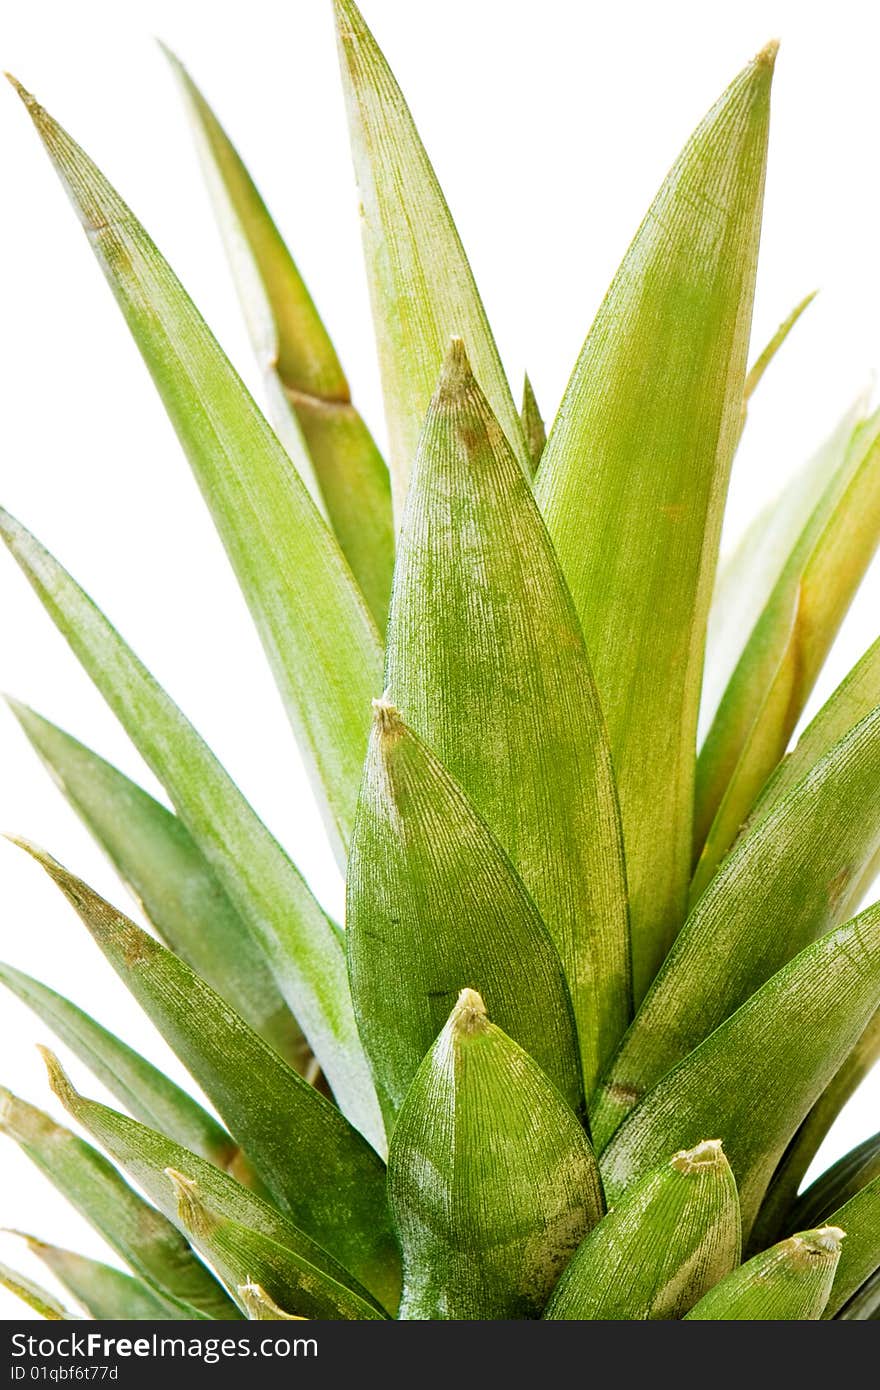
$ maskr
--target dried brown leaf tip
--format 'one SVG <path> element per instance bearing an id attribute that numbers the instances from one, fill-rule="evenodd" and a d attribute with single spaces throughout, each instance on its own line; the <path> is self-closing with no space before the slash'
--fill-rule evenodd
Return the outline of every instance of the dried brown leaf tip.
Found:
<path id="1" fill-rule="evenodd" d="M 450 1018 L 450 1028 L 459 1037 L 468 1037 L 487 1031 L 488 1021 L 485 1004 L 480 994 L 471 988 L 464 988 L 460 993 Z"/>
<path id="2" fill-rule="evenodd" d="M 687 1174 L 692 1174 L 721 1166 L 725 1162 L 722 1143 L 720 1139 L 703 1140 L 690 1150 L 682 1150 L 676 1153 L 670 1161 L 672 1166 L 681 1172 Z"/>

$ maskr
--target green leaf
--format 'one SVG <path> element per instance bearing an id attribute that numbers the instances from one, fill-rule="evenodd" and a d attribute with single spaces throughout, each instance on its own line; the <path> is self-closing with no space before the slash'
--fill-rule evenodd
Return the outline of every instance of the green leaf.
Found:
<path id="1" fill-rule="evenodd" d="M 68 643 L 167 792 L 186 827 L 252 934 L 254 947 L 263 954 L 286 1002 L 298 1019 L 342 1110 L 377 1148 L 385 1146 L 381 1118 L 353 1016 L 340 937 L 300 875 L 193 728 L 98 609 L 57 562 L 19 523 L 0 509 L 0 534 Z"/>
<path id="2" fill-rule="evenodd" d="M 843 1210 L 850 1201 L 880 1177 L 880 1131 L 844 1155 L 814 1181 L 799 1197 L 788 1218 L 788 1227 L 803 1226 L 804 1220 L 823 1221 Z M 872 1200 L 877 1203 L 880 1193 L 880 1181 L 877 1192 Z M 880 1264 L 880 1244 L 877 1250 L 877 1263 Z M 856 1282 L 861 1283 L 866 1274 Z"/>
<path id="3" fill-rule="evenodd" d="M 686 1318 L 697 1320 L 819 1320 L 827 1302 L 840 1256 L 841 1240 L 846 1233 L 832 1225 L 816 1230 L 802 1232 L 759 1254 L 733 1272 L 706 1294 Z"/>
<path id="4" fill-rule="evenodd" d="M 51 1086 L 65 1107 L 130 1174 L 167 1218 L 181 1227 L 234 1291 L 250 1277 L 241 1266 L 251 1259 L 250 1272 L 283 1303 L 292 1288 L 299 1288 L 301 1296 L 346 1298 L 350 1306 L 367 1307 L 379 1313 L 368 1292 L 319 1244 L 275 1209 L 225 1174 L 154 1131 L 78 1094 L 53 1055 L 45 1053 Z M 340 1316 L 339 1311 L 329 1312 L 326 1301 L 310 1307 L 309 1316 Z M 270 1261 L 277 1274 L 270 1279 L 262 1260 Z M 387 1287 L 394 1286 L 393 1266 L 386 1274 Z M 278 1280 L 288 1280 L 279 1290 Z"/>
<path id="5" fill-rule="evenodd" d="M 302 1072 L 314 1069 L 314 1059 L 261 954 L 255 951 L 246 925 L 181 820 L 98 755 L 25 706 L 7 698 L 7 703 L 55 782 L 101 846 L 161 937 L 282 1055 Z"/>
<path id="6" fill-rule="evenodd" d="M 0 982 L 37 1014 L 125 1107 L 133 1116 L 163 1131 L 220 1168 L 239 1168 L 241 1154 L 238 1146 L 222 1126 L 189 1095 L 133 1050 L 64 997 L 10 966 L 0 963 Z"/>
<path id="7" fill-rule="evenodd" d="M 797 1128 L 855 1044 L 880 1003 L 880 905 L 865 912 L 802 951 L 654 1087 L 618 1129 L 602 1156 L 602 1170 L 609 1201 L 613 1204 L 630 1184 L 676 1149 L 690 1145 L 701 1132 L 719 1134 L 738 1183 L 745 1234 L 749 1232 L 773 1171 Z"/>
<path id="8" fill-rule="evenodd" d="M 565 395 L 538 471 L 536 493 L 580 617 L 608 723 L 621 800 L 632 914 L 634 983 L 640 1000 L 684 917 L 691 860 L 693 765 L 706 623 L 730 465 L 739 435 L 763 190 L 771 77 L 776 45 L 770 45 L 738 76 L 699 126 L 660 190 L 597 315 Z"/>
<path id="9" fill-rule="evenodd" d="M 782 757 L 840 625 L 880 540 L 880 421 L 880 416 L 857 430 L 851 446 L 797 540 L 753 630 L 724 695 L 697 762 L 696 843 L 706 834 L 690 894 L 695 902 L 739 830 L 763 785 Z"/>
<path id="10" fill-rule="evenodd" d="M 750 814 L 745 828 L 750 831 L 807 776 L 835 746 L 860 723 L 880 707 L 880 639 L 873 644 L 834 692 L 803 733 L 795 746 L 780 763 L 766 784 Z"/>
<path id="11" fill-rule="evenodd" d="M 316 479 L 321 504 L 380 630 L 384 629 L 390 592 L 394 550 L 389 472 L 366 426 L 352 404 L 348 384 L 331 341 L 288 250 L 244 164 L 213 111 L 182 64 L 166 49 L 166 54 L 185 94 L 206 176 L 256 352 L 265 375 L 280 437 L 308 485 L 310 474 Z"/>
<path id="12" fill-rule="evenodd" d="M 385 1204 L 385 1172 L 381 1160 L 338 1110 L 278 1057 L 187 965 L 44 853 L 26 846 L 66 896 L 112 966 L 210 1098 L 277 1201 L 306 1232 L 321 1243 L 370 1288 L 394 1266 L 395 1252 Z"/>
<path id="13" fill-rule="evenodd" d="M 483 1000 L 471 989 L 463 989 L 448 1022 L 422 1064 L 400 1112 L 389 1154 L 389 1199 L 400 1236 L 404 1261 L 404 1292 L 400 1316 L 409 1319 L 497 1319 L 539 1316 L 550 1292 L 582 1236 L 600 1219 L 605 1207 L 592 1148 L 576 1118 L 536 1062 L 487 1019 Z"/>
<path id="14" fill-rule="evenodd" d="M 880 1268 L 880 1163 L 878 1159 L 880 1145 L 876 1136 L 858 1150 L 860 1161 L 836 1165 L 831 1171 L 837 1181 L 822 1183 L 822 1178 L 804 1196 L 803 1206 L 819 1205 L 819 1194 L 827 1200 L 852 1193 L 827 1219 L 830 1224 L 839 1225 L 848 1233 L 824 1317 L 833 1318 L 849 1302 Z"/>
<path id="15" fill-rule="evenodd" d="M 837 1319 L 846 1320 L 876 1320 L 880 1315 L 880 1269 L 861 1286 L 853 1297 L 839 1312 L 834 1315 Z M 829 1301 L 829 1305 L 833 1302 L 834 1292 L 832 1288 L 832 1296 Z"/>
<path id="16" fill-rule="evenodd" d="M 323 522 L 298 474 L 190 299 L 136 218 L 87 156 L 28 93 L 18 90 L 72 201 L 179 436 L 247 600 L 288 713 L 325 805 L 328 827 L 343 848 L 350 835 L 367 736 L 366 704 L 381 684 L 381 641 L 339 547 Z"/>
<path id="17" fill-rule="evenodd" d="M 880 843 L 880 707 L 848 732 L 738 843 L 695 906 L 613 1062 L 590 1113 L 597 1142 L 603 1143 L 618 1119 L 653 1084 L 803 947 L 839 922 L 842 905 L 849 902 L 853 886 Z"/>
<path id="18" fill-rule="evenodd" d="M 249 1312 L 253 1297 L 245 1292 L 255 1277 L 260 1288 L 265 1286 L 274 1292 L 268 1296 L 274 1301 L 278 1299 L 297 1310 L 298 1316 L 323 1319 L 370 1320 L 383 1319 L 386 1315 L 375 1305 L 290 1248 L 276 1243 L 261 1232 L 217 1214 L 203 1198 L 199 1185 L 186 1175 L 168 1167 L 164 1173 L 177 1195 L 179 1220 L 195 1242 L 205 1250 L 229 1287 L 235 1291 L 245 1311 Z"/>
<path id="19" fill-rule="evenodd" d="M 247 1311 L 250 1320 L 303 1320 L 300 1316 L 287 1313 L 276 1304 L 259 1284 L 250 1281 L 238 1287 L 238 1293 Z"/>
<path id="20" fill-rule="evenodd" d="M 558 1320 L 665 1320 L 681 1318 L 703 1294 L 738 1265 L 740 1259 L 741 1221 L 735 1181 L 719 1142 L 710 1140 L 677 1154 L 636 1183 L 582 1242 L 556 1289 L 543 1317 Z"/>
<path id="21" fill-rule="evenodd" d="M 866 399 L 863 395 L 855 401 L 826 441 L 774 499 L 756 516 L 729 557 L 720 563 L 709 615 L 700 717 L 700 744 L 711 725 L 726 688 L 750 636 L 796 542 L 846 456 L 858 425 L 865 420 Z M 696 848 L 699 853 L 708 825 L 702 825 Z"/>
<path id="22" fill-rule="evenodd" d="M 92 1147 L 39 1110 L 0 1087 L 0 1131 L 8 1135 L 140 1278 L 169 1306 L 172 1317 L 238 1318 L 238 1311 L 174 1226 L 127 1185 L 113 1165 Z"/>
<path id="23" fill-rule="evenodd" d="M 462 987 L 479 990 L 498 1023 L 541 1065 L 575 1111 L 582 1111 L 583 1099 L 574 1022 L 559 957 L 537 911 L 506 856 L 457 783 L 387 702 L 377 702 L 350 862 L 347 913 L 348 960 L 357 1017 L 390 1128 L 422 1060 L 443 1025 Z"/>
<path id="24" fill-rule="evenodd" d="M 789 1215 L 802 1181 L 821 1145 L 843 1107 L 880 1057 L 880 1010 L 873 1016 L 859 1040 L 812 1108 L 789 1145 L 776 1171 L 756 1222 L 753 1238 L 755 1249 L 766 1245 L 796 1224 Z"/>
<path id="25" fill-rule="evenodd" d="M 767 370 L 802 315 L 816 297 L 818 291 L 814 290 L 801 300 L 779 326 L 770 340 L 749 369 L 744 386 L 744 400 L 747 404 Z"/>
<path id="26" fill-rule="evenodd" d="M 619 816 L 606 732 L 577 616 L 529 487 L 469 367 L 462 342 L 454 338 L 432 401 L 414 467 L 401 531 L 388 638 L 387 672 L 390 697 L 463 789 L 511 859 L 557 946 L 573 1003 L 587 1094 L 610 1058 L 631 1017 L 627 901 Z M 534 1055 L 533 1048 L 506 1023 L 490 995 L 491 1015 Z M 467 977 L 449 978 L 451 988 Z"/>
<path id="27" fill-rule="evenodd" d="M 534 469 L 538 468 L 546 443 L 546 429 L 529 376 L 525 374 L 524 380 L 521 416 L 522 425 Z"/>
<path id="28" fill-rule="evenodd" d="M 0 1264 L 0 1285 L 15 1295 L 34 1311 L 47 1320 L 74 1320 L 73 1316 L 49 1293 L 34 1282 L 3 1264 Z"/>
<path id="29" fill-rule="evenodd" d="M 187 1309 L 174 1310 L 159 1300 L 144 1283 L 112 1267 L 74 1252 L 25 1236 L 29 1250 L 39 1258 L 74 1299 L 95 1320 L 134 1320 L 155 1321 L 190 1318 Z"/>
<path id="30" fill-rule="evenodd" d="M 346 98 L 353 157 L 362 206 L 362 229 L 390 440 L 390 462 L 395 513 L 399 520 L 425 414 L 432 396 L 450 336 L 459 334 L 467 344 L 476 376 L 525 474 L 531 477 L 532 463 L 520 420 L 467 258 L 435 175 L 396 80 L 353 0 L 335 0 L 342 78 Z"/>

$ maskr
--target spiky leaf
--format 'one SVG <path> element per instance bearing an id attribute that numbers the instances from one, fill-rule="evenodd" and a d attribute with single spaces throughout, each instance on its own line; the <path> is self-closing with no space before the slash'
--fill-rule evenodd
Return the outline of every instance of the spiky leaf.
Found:
<path id="1" fill-rule="evenodd" d="M 69 900 L 100 949 L 207 1094 L 275 1197 L 296 1223 L 324 1245 L 366 1285 L 383 1278 L 381 1271 L 395 1267 L 395 1251 L 385 1206 L 385 1172 L 379 1157 L 339 1112 L 268 1047 L 188 966 L 49 856 L 29 848 Z"/>
<path id="2" fill-rule="evenodd" d="M 699 126 L 660 190 L 596 317 L 550 435 L 536 479 L 536 493 L 578 610 L 608 723 L 620 793 L 632 910 L 634 980 L 637 1000 L 643 995 L 684 916 L 691 852 L 693 765 L 706 622 L 730 464 L 739 435 L 763 190 L 771 75 L 776 46 L 769 46 L 738 76 Z"/>
<path id="3" fill-rule="evenodd" d="M 342 946 L 335 929 L 288 858 L 190 724 L 84 592 L 44 548 L 7 513 L 0 511 L 0 533 L 56 624 L 145 759 L 165 787 L 183 822 L 216 874 L 265 957 L 281 992 L 301 1024 L 342 1109 L 379 1149 L 384 1146 L 384 1133 L 366 1061 L 357 1034 L 347 983 Z"/>
<path id="4" fill-rule="evenodd" d="M 609 1070 L 593 1114 L 594 1131 L 600 1144 L 629 1106 L 800 949 L 839 921 L 842 905 L 849 901 L 851 888 L 880 845 L 880 707 L 835 744 L 738 843 L 693 909 Z"/>
<path id="5" fill-rule="evenodd" d="M 865 401 L 861 396 L 849 409 L 823 444 L 782 490 L 753 520 L 734 549 L 719 565 L 708 622 L 700 718 L 700 744 L 705 737 L 746 644 L 801 533 L 847 453 L 855 430 L 865 415 Z M 700 851 L 707 826 L 702 825 L 696 850 Z"/>
<path id="6" fill-rule="evenodd" d="M 187 1319 L 190 1315 L 186 1309 L 175 1310 L 157 1299 L 146 1284 L 106 1264 L 27 1236 L 28 1249 L 39 1258 L 74 1299 L 95 1320 L 137 1320 L 152 1321 L 174 1319 Z"/>
<path id="7" fill-rule="evenodd" d="M 328 1252 L 282 1214 L 223 1173 L 156 1132 L 78 1094 L 53 1054 L 44 1053 L 53 1089 L 66 1108 L 140 1185 L 170 1221 L 174 1221 L 218 1270 L 234 1294 L 246 1278 L 236 1252 L 244 1241 L 246 1255 L 254 1260 L 253 1272 L 259 1277 L 260 1249 L 268 1246 L 268 1258 L 276 1262 L 278 1278 L 285 1274 L 320 1298 L 326 1280 L 331 1292 L 338 1286 L 350 1297 L 349 1310 L 364 1302 L 372 1306 L 372 1298 Z M 394 1285 L 391 1271 L 388 1286 Z M 266 1282 L 274 1288 L 275 1279 Z"/>
<path id="8" fill-rule="evenodd" d="M 0 1130 L 11 1138 L 128 1265 L 154 1291 L 175 1317 L 237 1318 L 239 1312 L 207 1269 L 201 1264 L 174 1226 L 130 1188 L 110 1162 L 91 1146 L 39 1110 L 0 1087 Z"/>
<path id="9" fill-rule="evenodd" d="M 779 972 L 652 1089 L 619 1128 L 602 1155 L 602 1174 L 611 1203 L 632 1183 L 671 1152 L 692 1143 L 695 1134 L 713 1132 L 721 1137 L 740 1192 L 744 1230 L 748 1234 L 773 1172 L 794 1132 L 858 1039 L 880 1002 L 880 908 L 875 906 L 807 948 Z"/>
<path id="10" fill-rule="evenodd" d="M 704 1141 L 693 1149 L 680 1152 L 635 1184 L 582 1242 L 555 1291 L 544 1316 L 556 1320 L 651 1320 L 681 1318 L 709 1289 L 740 1263 L 741 1219 L 735 1181 L 719 1141 Z"/>
<path id="11" fill-rule="evenodd" d="M 506 856 L 457 783 L 388 702 L 378 700 L 348 872 L 347 947 L 355 1010 L 389 1125 L 403 1102 L 423 1057 L 439 1033 L 462 986 L 479 990 L 499 1024 L 538 1061 L 576 1111 L 583 1107 L 575 1024 L 558 954 L 536 909 Z"/>
<path id="12" fill-rule="evenodd" d="M 440 1035 L 419 1070 L 399 1115 L 389 1154 L 389 1199 L 401 1241 L 404 1263 L 403 1318 L 489 1319 L 537 1316 L 578 1241 L 600 1218 L 604 1208 L 598 1172 L 589 1142 L 571 1110 L 534 1061 L 487 1019 L 484 1003 L 476 992 L 465 988 Z"/>
<path id="13" fill-rule="evenodd" d="M 12 1293 L 34 1311 L 47 1320 L 72 1320 L 73 1315 L 66 1310 L 56 1298 L 31 1280 L 5 1265 L 0 1263 L 0 1286 Z"/>
<path id="14" fill-rule="evenodd" d="M 522 426 L 470 268 L 448 208 L 399 87 L 353 0 L 335 0 L 341 67 L 355 167 L 363 211 L 362 228 L 390 440 L 390 462 L 395 513 L 400 518 L 421 428 L 450 336 L 459 335 L 466 341 L 477 377 L 525 474 L 531 477 L 532 465 Z"/>
<path id="15" fill-rule="evenodd" d="M 254 949 L 247 927 L 181 820 L 119 771 L 75 739 L 17 701 L 7 700 L 13 713 L 54 780 L 107 855 L 163 939 L 227 1000 L 277 1051 L 301 1071 L 313 1065 L 314 1059 L 261 954 Z"/>
<path id="16" fill-rule="evenodd" d="M 860 428 L 794 546 L 745 647 L 701 751 L 697 770 L 696 841 L 707 835 L 695 872 L 691 896 L 696 899 L 732 842 L 766 780 L 781 759 L 842 620 L 880 540 L 880 419 Z"/>
<path id="17" fill-rule="evenodd" d="M 817 1230 L 805 1231 L 759 1254 L 729 1275 L 705 1295 L 686 1317 L 696 1320 L 818 1320 L 827 1302 L 840 1256 L 841 1240 L 846 1233 L 832 1225 Z"/>
<path id="18" fill-rule="evenodd" d="M 184 93 L 255 350 L 267 380 L 278 432 L 307 484 L 315 477 L 319 499 L 381 632 L 386 621 L 394 554 L 389 472 L 367 428 L 352 402 L 348 385 L 332 343 L 289 252 L 243 162 L 214 113 L 185 68 L 166 50 Z"/>
<path id="19" fill-rule="evenodd" d="M 146 1060 L 64 997 L 10 966 L 0 963 L 0 982 L 36 1013 L 108 1089 L 134 1117 L 165 1132 L 209 1161 L 224 1169 L 235 1165 L 240 1174 L 241 1150 L 224 1128 L 190 1096 Z"/>
<path id="20" fill-rule="evenodd" d="M 364 710 L 379 681 L 382 657 L 380 639 L 340 550 L 283 449 L 177 279 L 137 219 L 89 158 L 29 93 L 19 92 L 69 195 L 177 431 L 241 585 L 289 715 L 324 802 L 329 826 L 339 846 L 348 843 L 368 728 Z"/>
<path id="21" fill-rule="evenodd" d="M 463 343 L 453 339 L 428 415 L 413 473 L 401 531 L 388 638 L 388 691 L 404 716 L 461 785 L 508 854 L 538 908 L 560 954 L 575 1013 L 585 1084 L 588 1094 L 627 1026 L 631 1011 L 628 920 L 620 825 L 606 732 L 577 616 L 528 484 L 470 370 Z M 507 1027 L 490 997 L 491 1014 Z"/>
<path id="22" fill-rule="evenodd" d="M 546 443 L 546 429 L 530 378 L 526 373 L 524 380 L 521 414 L 522 425 L 534 469 L 538 468 Z"/>

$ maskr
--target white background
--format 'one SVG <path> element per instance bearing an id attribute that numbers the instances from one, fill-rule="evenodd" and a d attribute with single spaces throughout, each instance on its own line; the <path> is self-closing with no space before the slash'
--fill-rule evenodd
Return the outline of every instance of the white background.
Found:
<path id="1" fill-rule="evenodd" d="M 465 240 L 509 369 L 517 382 L 527 364 L 546 414 L 551 416 L 597 303 L 661 178 L 693 126 L 741 65 L 772 36 L 781 37 L 755 336 L 759 347 L 795 302 L 817 285 L 822 292 L 759 393 L 739 461 L 732 500 L 732 535 L 805 457 L 880 363 L 877 154 L 880 116 L 876 66 L 880 20 L 870 0 L 839 0 L 833 7 L 796 0 L 739 0 L 735 6 L 626 0 L 615 6 L 564 0 L 364 0 L 364 8 L 408 95 Z M 335 912 L 340 910 L 340 889 L 260 650 L 177 443 L 28 121 L 11 93 L 0 93 L 5 208 L 0 223 L 2 499 L 72 569 L 195 722 Z M 381 410 L 328 0 L 128 0 L 44 0 L 7 9 L 0 56 L 94 155 L 156 237 L 240 369 L 259 388 L 176 92 L 152 36 L 162 36 L 188 63 L 251 165 L 328 322 L 367 418 L 382 435 Z M 69 994 L 182 1080 L 181 1072 L 39 868 L 5 843 L 0 846 L 2 956 Z M 0 683 L 157 790 L 13 565 L 0 556 Z M 0 827 L 32 837 L 124 906 L 122 889 L 5 714 L 0 717 Z M 0 1141 L 0 1223 L 99 1255 L 102 1244 L 7 1141 Z M 56 1113 L 33 1044 L 49 1036 L 22 1007 L 0 1000 L 0 1080 Z M 816 697 L 825 696 L 880 629 L 876 565 L 847 623 Z M 875 1129 L 880 1085 L 867 1083 L 825 1149 L 829 1159 Z M 39 1273 L 11 1237 L 0 1237 L 0 1258 Z M 95 1096 L 100 1089 L 75 1062 L 73 1077 Z M 23 1316 L 20 1305 L 0 1294 L 0 1315 Z"/>

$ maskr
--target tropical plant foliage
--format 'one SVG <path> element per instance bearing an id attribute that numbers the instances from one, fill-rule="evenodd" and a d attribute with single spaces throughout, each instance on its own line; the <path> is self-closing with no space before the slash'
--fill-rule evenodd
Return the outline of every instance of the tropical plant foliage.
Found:
<path id="1" fill-rule="evenodd" d="M 212 1104 L 209 1111 L 70 1000 L 5 964 L 0 981 L 53 1031 L 75 1061 L 77 1086 L 47 1051 L 49 1082 L 80 1132 L 0 1090 L 0 1126 L 107 1241 L 125 1270 L 26 1237 L 73 1303 L 93 1318 L 762 1319 L 872 1318 L 880 1303 L 880 1139 L 870 1139 L 800 1194 L 803 1176 L 835 1116 L 880 1051 L 880 905 L 860 911 L 880 858 L 880 643 L 868 652 L 790 752 L 789 743 L 831 642 L 880 537 L 880 416 L 855 411 L 753 528 L 721 574 L 716 563 L 727 488 L 748 399 L 803 307 L 748 368 L 775 44 L 747 64 L 697 128 L 650 207 L 591 328 L 548 437 L 529 381 L 519 411 L 454 223 L 397 83 L 352 0 L 334 0 L 390 440 L 387 466 L 358 411 L 320 315 L 244 164 L 193 80 L 174 58 L 265 377 L 270 426 L 148 233 L 82 149 L 25 90 L 19 91 L 167 408 L 251 611 L 347 877 L 346 925 L 336 924 L 190 723 L 74 579 L 15 518 L 2 513 L 1 532 L 22 573 L 168 795 L 164 806 L 72 736 L 21 704 L 11 706 L 24 734 L 144 910 L 147 931 L 42 850 L 23 842 Z M 0 1280 L 48 1319 L 74 1316 L 52 1295 L 5 1267 Z M 84 1068 L 112 1092 L 119 1109 L 86 1098 L 77 1087 Z M 701 694 L 709 731 L 696 755 Z"/>

